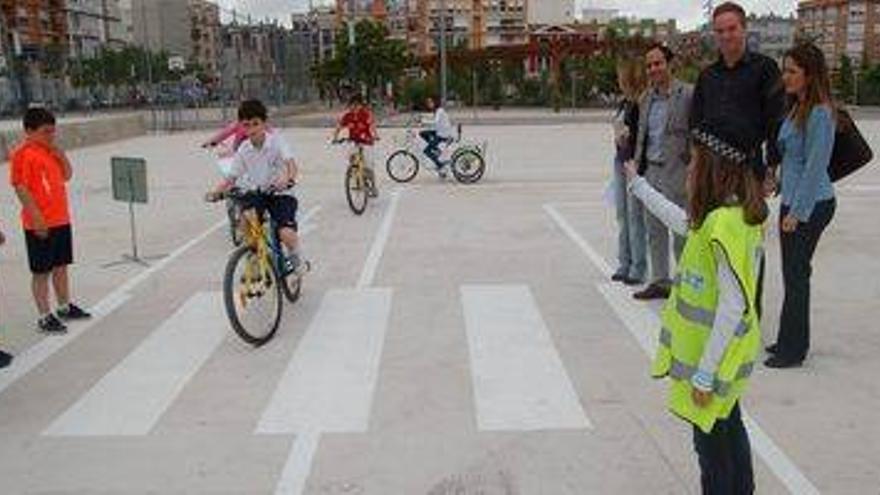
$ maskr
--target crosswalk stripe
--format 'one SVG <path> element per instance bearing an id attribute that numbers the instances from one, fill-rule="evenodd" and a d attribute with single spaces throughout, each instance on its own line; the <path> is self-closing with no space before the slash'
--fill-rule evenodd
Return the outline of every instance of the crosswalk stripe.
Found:
<path id="1" fill-rule="evenodd" d="M 519 285 L 462 286 L 461 291 L 477 410 L 478 426 L 480 430 L 521 431 L 592 428 L 582 407 L 532 295 L 528 287 Z"/>
<path id="2" fill-rule="evenodd" d="M 190 379 L 210 356 L 228 333 L 228 327 L 222 303 L 222 295 L 218 292 L 204 292 L 195 294 L 175 313 L 123 360 L 45 430 L 43 434 L 47 436 L 134 436 L 147 434 L 178 395 Z"/>
<path id="3" fill-rule="evenodd" d="M 392 293 L 391 289 L 361 289 L 357 290 L 331 290 L 325 294 L 319 309 L 297 349 L 257 427 L 257 433 L 276 434 L 311 432 L 366 432 L 391 307 Z"/>

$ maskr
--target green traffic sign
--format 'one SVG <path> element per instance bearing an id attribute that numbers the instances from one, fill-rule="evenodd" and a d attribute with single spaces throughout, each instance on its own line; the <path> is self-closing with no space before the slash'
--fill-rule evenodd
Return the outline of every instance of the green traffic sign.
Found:
<path id="1" fill-rule="evenodd" d="M 120 157 L 111 157 L 112 192 L 114 200 L 132 203 L 148 203 L 146 167 L 146 160 L 142 158 Z"/>

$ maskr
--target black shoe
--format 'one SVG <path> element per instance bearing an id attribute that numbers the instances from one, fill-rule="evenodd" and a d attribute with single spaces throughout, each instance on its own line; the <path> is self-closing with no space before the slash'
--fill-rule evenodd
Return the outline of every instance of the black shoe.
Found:
<path id="1" fill-rule="evenodd" d="M 633 297 L 638 300 L 648 301 L 647 300 L 667 299 L 670 294 L 670 289 L 655 283 L 653 283 L 643 290 L 634 294 Z"/>
<path id="2" fill-rule="evenodd" d="M 777 355 L 773 355 L 763 362 L 769 368 L 781 369 L 788 368 L 792 368 L 801 367 L 803 363 L 803 360 L 795 360 L 783 358 Z"/>
<path id="3" fill-rule="evenodd" d="M 38 327 L 40 331 L 49 334 L 62 334 L 67 332 L 67 327 L 54 315 L 51 313 L 38 321 Z"/>
<path id="4" fill-rule="evenodd" d="M 611 280 L 615 282 L 623 282 L 627 280 L 627 276 L 624 274 L 619 272 L 612 275 Z"/>
<path id="5" fill-rule="evenodd" d="M 772 344 L 772 345 L 765 347 L 765 351 L 770 354 L 777 354 L 778 352 L 778 344 Z"/>
<path id="6" fill-rule="evenodd" d="M 0 369 L 8 367 L 11 363 L 13 359 L 12 355 L 4 351 L 0 350 Z"/>
<path id="7" fill-rule="evenodd" d="M 623 283 L 628 286 L 634 286 L 641 285 L 645 282 L 641 279 L 626 277 L 623 279 Z"/>
<path id="8" fill-rule="evenodd" d="M 87 319 L 91 319 L 92 315 L 85 311 L 83 309 L 72 303 L 69 303 L 66 309 L 58 309 L 57 314 L 60 319 L 66 321 Z"/>

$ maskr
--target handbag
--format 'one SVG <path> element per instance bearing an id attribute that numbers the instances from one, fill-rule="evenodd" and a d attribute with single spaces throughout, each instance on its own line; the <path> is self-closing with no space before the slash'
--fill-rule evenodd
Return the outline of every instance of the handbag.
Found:
<path id="1" fill-rule="evenodd" d="M 870 163 L 873 158 L 873 152 L 856 125 L 849 112 L 840 108 L 837 113 L 837 125 L 834 144 L 828 170 L 831 181 L 836 182 L 850 175 Z"/>

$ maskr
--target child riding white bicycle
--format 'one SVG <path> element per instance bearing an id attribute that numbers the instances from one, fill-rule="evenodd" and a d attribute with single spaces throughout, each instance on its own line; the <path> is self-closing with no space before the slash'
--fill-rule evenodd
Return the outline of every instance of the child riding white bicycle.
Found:
<path id="1" fill-rule="evenodd" d="M 427 145 L 424 150 L 424 154 L 434 163 L 441 177 L 445 177 L 445 167 L 449 164 L 448 160 L 442 160 L 440 146 L 445 143 L 453 142 L 455 139 L 455 132 L 448 115 L 442 105 L 437 103 L 433 97 L 426 98 L 426 106 L 429 112 L 433 112 L 432 129 L 424 130 L 418 133 Z"/>

